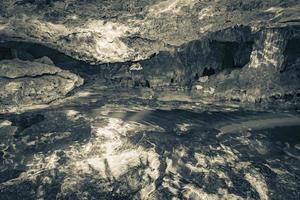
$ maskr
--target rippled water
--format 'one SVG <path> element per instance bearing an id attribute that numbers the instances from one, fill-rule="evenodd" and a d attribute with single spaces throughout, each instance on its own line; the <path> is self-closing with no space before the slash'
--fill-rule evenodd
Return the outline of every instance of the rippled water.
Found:
<path id="1" fill-rule="evenodd" d="M 0 160 L 0 199 L 227 199 L 300 199 L 300 117 L 299 113 L 283 112 L 247 111 L 241 109 L 194 109 L 192 106 L 188 108 L 174 109 L 174 105 L 169 107 L 158 105 L 154 102 L 143 102 L 139 104 L 122 103 L 120 99 L 117 104 L 113 99 L 104 102 L 105 96 L 95 96 L 88 96 L 89 101 L 83 98 L 60 106 L 29 111 L 19 114 L 8 114 L 0 116 Z"/>

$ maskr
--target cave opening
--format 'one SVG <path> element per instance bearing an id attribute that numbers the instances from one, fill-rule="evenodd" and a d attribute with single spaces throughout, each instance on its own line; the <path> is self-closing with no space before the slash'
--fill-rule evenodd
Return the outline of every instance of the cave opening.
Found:
<path id="1" fill-rule="evenodd" d="M 228 42 L 226 43 L 224 43 L 222 49 L 223 54 L 222 63 L 222 67 L 226 69 L 231 68 L 235 68 L 235 59 L 234 57 L 237 50 L 239 44 L 238 43 Z"/>
<path id="2" fill-rule="evenodd" d="M 229 41 L 223 42 L 225 41 L 212 41 L 212 47 L 215 52 L 216 56 L 220 57 L 219 58 L 219 61 L 221 65 L 220 70 L 229 69 L 240 69 L 242 68 L 250 62 L 250 58 L 253 47 L 254 42 L 250 41 L 245 42 Z"/>

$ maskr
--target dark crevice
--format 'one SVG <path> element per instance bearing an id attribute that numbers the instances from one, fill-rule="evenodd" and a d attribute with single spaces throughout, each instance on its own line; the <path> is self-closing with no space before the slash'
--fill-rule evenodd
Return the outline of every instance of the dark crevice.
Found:
<path id="1" fill-rule="evenodd" d="M 214 69 L 212 68 L 204 68 L 202 75 L 203 76 L 210 76 L 215 74 L 216 73 Z"/>
<path id="2" fill-rule="evenodd" d="M 300 38 L 293 38 L 289 40 L 288 40 L 285 51 L 284 52 L 284 56 L 285 58 L 283 67 L 280 71 L 281 74 L 286 73 L 284 74 L 288 74 L 289 78 L 284 76 L 283 81 L 284 82 L 289 81 L 291 78 L 291 76 L 296 77 L 299 81 L 300 75 Z"/>
<path id="3" fill-rule="evenodd" d="M 57 76 L 60 74 L 56 73 L 51 73 L 53 74 L 49 73 L 43 73 L 45 74 L 33 75 L 28 75 L 17 77 L 12 78 L 10 77 L 6 77 L 0 76 L 0 81 L 1 79 L 8 80 L 17 80 L 27 78 L 40 78 L 46 76 Z"/>
<path id="4" fill-rule="evenodd" d="M 54 64 L 56 66 L 62 69 L 67 70 L 80 75 L 84 77 L 96 74 L 100 74 L 102 66 L 100 65 L 92 65 L 82 61 L 77 60 L 58 51 L 40 44 L 31 43 L 25 42 L 14 42 L 8 41 L 10 42 L 0 42 L 0 60 L 17 58 L 21 60 L 34 61 L 35 59 L 39 59 L 43 57 L 48 57 Z"/>
<path id="5" fill-rule="evenodd" d="M 150 88 L 151 86 L 150 87 L 150 83 L 147 79 L 145 82 L 145 87 Z"/>
<path id="6" fill-rule="evenodd" d="M 300 38 L 294 38 L 290 40 L 289 40 L 286 47 L 284 54 L 286 58 L 286 64 L 289 65 L 290 65 L 296 62 L 300 57 Z"/>

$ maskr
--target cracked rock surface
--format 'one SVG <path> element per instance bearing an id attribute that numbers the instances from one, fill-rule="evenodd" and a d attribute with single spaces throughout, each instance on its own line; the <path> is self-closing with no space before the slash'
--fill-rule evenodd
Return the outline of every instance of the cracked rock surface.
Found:
<path id="1" fill-rule="evenodd" d="M 282 0 L 269 0 L 265 1 L 257 0 L 246 1 L 216 0 L 199 1 L 195 0 L 170 0 L 160 1 L 156 0 L 144 1 L 135 1 L 115 0 L 111 1 L 89 0 L 85 1 L 77 0 L 50 1 L 30 0 L 7 0 L 0 3 L 1 14 L 0 19 L 0 35 L 11 40 L 20 40 L 41 43 L 54 48 L 78 59 L 94 63 L 100 63 L 134 61 L 148 58 L 153 54 L 200 38 L 210 33 L 237 25 L 248 25 L 257 30 L 269 27 L 284 27 L 299 24 L 299 2 L 295 0 L 286 1 Z"/>
<path id="2" fill-rule="evenodd" d="M 12 60 L 4 60 L 0 61 L 0 99 L 1 105 L 0 103 L 1 112 L 4 112 L 17 110 L 23 107 L 39 104 L 48 103 L 56 99 L 63 97 L 75 88 L 83 84 L 83 79 L 76 75 L 52 65 L 36 62 L 23 61 L 18 59 Z"/>

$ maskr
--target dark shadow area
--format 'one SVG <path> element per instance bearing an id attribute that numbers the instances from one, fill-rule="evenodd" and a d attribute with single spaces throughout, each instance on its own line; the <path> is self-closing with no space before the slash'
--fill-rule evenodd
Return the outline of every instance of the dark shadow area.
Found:
<path id="1" fill-rule="evenodd" d="M 215 74 L 216 73 L 214 69 L 212 68 L 204 68 L 202 75 L 203 76 L 210 76 Z"/>
<path id="2" fill-rule="evenodd" d="M 269 134 L 269 138 L 274 142 L 281 142 L 282 144 L 287 143 L 293 146 L 296 144 L 300 144 L 300 126 L 289 126 L 285 127 L 279 127 L 273 128 L 268 130 Z"/>
<path id="3" fill-rule="evenodd" d="M 1 47 L 0 45 L 0 60 L 8 59 L 12 59 L 14 58 L 12 54 L 11 49 L 6 47 Z"/>
<path id="4" fill-rule="evenodd" d="M 20 133 L 31 126 L 34 126 L 32 125 L 37 124 L 45 120 L 45 119 L 44 115 L 40 114 L 33 115 L 29 115 L 27 116 L 23 114 L 24 115 L 18 116 L 18 115 L 12 118 L 11 119 L 12 125 L 18 127 L 18 128 L 15 134 L 14 133 L 14 137 L 18 138 Z"/>
<path id="5" fill-rule="evenodd" d="M 289 40 L 288 40 L 285 51 L 284 52 L 284 56 L 285 58 L 283 66 L 280 71 L 281 74 L 280 79 L 281 85 L 283 85 L 287 87 L 292 88 L 298 89 L 300 85 L 300 38 L 293 38 Z M 286 95 L 283 97 L 286 101 L 287 100 L 293 99 L 289 96 L 291 95 Z"/>
<path id="6" fill-rule="evenodd" d="M 286 68 L 287 68 L 292 65 L 295 64 L 300 57 L 300 38 L 294 38 L 290 40 L 289 40 L 286 47 L 284 54 L 286 58 L 285 62 Z"/>

